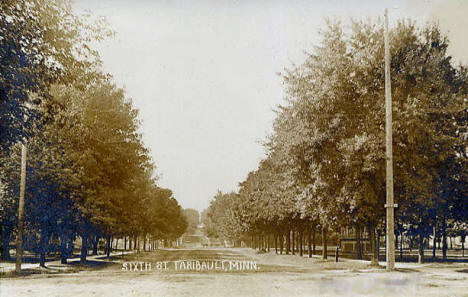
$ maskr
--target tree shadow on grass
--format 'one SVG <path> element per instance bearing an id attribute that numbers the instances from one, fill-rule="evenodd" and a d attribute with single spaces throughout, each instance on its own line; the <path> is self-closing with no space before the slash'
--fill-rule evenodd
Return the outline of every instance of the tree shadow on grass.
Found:
<path id="1" fill-rule="evenodd" d="M 120 264 L 110 261 L 102 261 L 88 260 L 84 263 L 79 262 L 81 261 L 74 261 L 67 263 L 72 267 L 79 268 L 83 270 L 100 270 L 111 267 L 112 266 L 116 266 L 120 265 Z M 53 265 L 49 266 L 52 267 Z"/>
<path id="2" fill-rule="evenodd" d="M 412 273 L 419 272 L 421 271 L 416 269 L 410 268 L 396 268 L 395 271 L 399 272 L 408 273 Z"/>
<path id="3" fill-rule="evenodd" d="M 107 269 L 112 266 L 118 266 L 119 264 L 112 262 L 100 261 L 88 260 L 84 264 L 79 261 L 70 261 L 66 264 L 46 264 L 46 267 L 28 268 L 23 269 L 17 274 L 15 270 L 11 271 L 0 273 L 0 278 L 11 278 L 28 276 L 33 275 L 42 275 L 44 274 L 51 275 L 67 273 L 76 273 L 82 271 L 97 271 Z"/>
<path id="4" fill-rule="evenodd" d="M 13 271 L 4 272 L 0 274 L 0 278 L 13 278 L 29 276 L 34 275 L 53 275 L 65 273 L 70 273 L 79 272 L 80 270 L 72 267 L 67 269 L 63 269 L 63 266 L 50 265 L 50 266 L 45 267 L 31 268 L 21 269 L 21 271 L 17 273 L 16 271 L 12 270 Z"/>

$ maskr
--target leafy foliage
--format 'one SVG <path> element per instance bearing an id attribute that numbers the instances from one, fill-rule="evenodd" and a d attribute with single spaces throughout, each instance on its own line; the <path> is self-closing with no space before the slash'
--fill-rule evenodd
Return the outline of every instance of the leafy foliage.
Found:
<path id="1" fill-rule="evenodd" d="M 85 251 L 88 237 L 137 236 L 170 239 L 174 239 L 183 234 L 187 226 L 182 210 L 171 191 L 158 187 L 154 172 L 154 166 L 139 132 L 138 112 L 122 90 L 115 86 L 110 75 L 101 72 L 99 54 L 90 48 L 90 44 L 111 34 L 102 20 L 90 24 L 86 17 L 75 16 L 68 1 L 31 0 L 23 1 L 1 1 L 0 28 L 0 53 L 1 57 L 0 86 L 1 111 L 0 116 L 1 145 L 0 150 L 0 177 L 1 183 L 0 218 L 2 222 L 3 256 L 8 257 L 8 244 L 16 225 L 16 214 L 19 186 L 20 142 L 26 143 L 28 148 L 28 159 L 26 205 L 26 227 L 33 246 L 38 245 L 37 250 L 43 255 L 48 251 L 50 238 L 57 237 L 64 243 L 81 235 Z"/>
<path id="2" fill-rule="evenodd" d="M 266 144 L 269 152 L 257 169 L 249 174 L 246 180 L 241 183 L 239 193 L 231 207 L 235 215 L 233 220 L 217 213 L 211 206 L 208 210 L 212 222 L 219 227 L 235 224 L 242 232 L 257 233 L 319 225 L 339 231 L 342 226 L 365 226 L 372 230 L 385 222 L 385 170 L 384 49 L 382 24 L 378 22 L 352 22 L 348 28 L 337 22 L 328 22 L 327 27 L 322 33 L 322 43 L 313 49 L 303 64 L 287 69 L 283 75 L 287 97 L 286 103 L 278 108 L 273 133 Z M 467 217 L 467 122 L 467 94 L 468 78 L 465 66 L 453 66 L 447 53 L 448 41 L 436 25 L 417 26 L 410 21 L 400 21 L 391 32 L 391 69 L 392 77 L 395 199 L 399 206 L 397 221 L 426 237 L 432 224 L 445 223 L 450 219 L 466 223 Z"/>

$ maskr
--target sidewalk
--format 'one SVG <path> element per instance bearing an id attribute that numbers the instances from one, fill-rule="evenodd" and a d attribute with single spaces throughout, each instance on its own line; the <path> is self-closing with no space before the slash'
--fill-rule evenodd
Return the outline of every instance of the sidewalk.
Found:
<path id="1" fill-rule="evenodd" d="M 302 257 L 297 254 L 296 255 L 276 254 L 274 250 L 264 253 L 258 254 L 254 249 L 244 249 L 234 248 L 234 250 L 248 257 L 250 257 L 256 260 L 260 263 L 267 264 L 272 264 L 284 266 L 301 266 L 304 268 L 315 268 L 325 266 L 329 268 L 338 267 L 345 267 L 348 269 L 358 269 L 361 271 L 365 271 L 369 272 L 374 271 L 383 271 L 386 266 L 386 261 L 379 261 L 379 267 L 371 266 L 370 260 L 351 259 L 349 258 L 339 257 L 339 262 L 335 263 L 335 258 L 329 255 L 327 260 L 322 260 L 322 255 L 313 254 L 311 259 L 306 252 Z M 420 264 L 413 262 L 395 262 L 395 268 L 397 269 L 406 270 L 411 269 L 411 270 L 424 268 L 434 266 L 434 263 L 426 263 Z"/>
<path id="2" fill-rule="evenodd" d="M 23 263 L 21 266 L 22 270 L 38 270 L 64 272 L 74 269 L 75 267 L 70 264 L 77 264 L 80 260 L 79 256 L 76 257 L 68 259 L 67 264 L 62 264 L 61 260 L 57 260 L 51 261 L 46 262 L 46 268 L 41 268 L 38 263 Z M 7 273 L 11 272 L 15 270 L 15 262 L 0 262 L 0 273 Z M 106 255 L 95 255 L 93 256 L 87 256 L 87 261 L 102 262 L 112 262 L 116 263 L 118 262 L 108 259 Z M 116 252 L 112 252 L 109 257 L 116 256 L 134 253 L 134 251 L 127 251 L 123 252 L 120 251 Z"/>

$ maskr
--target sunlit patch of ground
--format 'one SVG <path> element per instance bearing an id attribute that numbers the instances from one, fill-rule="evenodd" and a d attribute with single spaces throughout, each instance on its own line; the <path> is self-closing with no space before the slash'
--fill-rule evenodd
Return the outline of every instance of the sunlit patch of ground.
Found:
<path id="1" fill-rule="evenodd" d="M 438 296 L 468 296 L 468 263 L 453 263 L 449 264 L 435 263 L 420 265 L 413 263 L 397 263 L 397 271 L 388 273 L 383 269 L 370 266 L 368 262 L 344 260 L 338 263 L 331 261 L 324 261 L 317 257 L 309 259 L 290 255 L 277 255 L 273 253 L 258 254 L 250 249 L 206 249 L 180 250 L 175 249 L 111 257 L 109 262 L 99 259 L 100 264 L 84 266 L 74 265 L 69 266 L 84 270 L 79 272 L 48 274 L 37 274 L 0 280 L 0 296 L 169 296 L 327 296 Z M 259 270 L 245 271 L 217 271 L 213 270 L 197 271 L 154 270 L 148 271 L 122 271 L 122 262 L 143 262 L 174 261 L 176 260 L 237 260 L 256 261 Z"/>

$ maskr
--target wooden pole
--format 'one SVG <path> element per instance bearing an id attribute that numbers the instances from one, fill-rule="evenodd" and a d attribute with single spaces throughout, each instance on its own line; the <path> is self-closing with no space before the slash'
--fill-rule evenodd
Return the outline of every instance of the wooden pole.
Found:
<path id="1" fill-rule="evenodd" d="M 26 174 L 26 167 L 27 147 L 23 142 L 22 147 L 21 169 L 20 192 L 20 196 L 18 210 L 18 228 L 16 246 L 16 271 L 18 274 L 21 270 L 22 259 L 23 251 L 22 247 L 23 243 L 23 232 L 24 210 L 25 196 Z"/>
<path id="2" fill-rule="evenodd" d="M 385 53 L 385 89 L 386 123 L 386 206 L 386 232 L 387 236 L 386 241 L 386 258 L 387 264 L 386 271 L 393 271 L 395 263 L 395 246 L 394 223 L 394 212 L 393 177 L 393 164 L 392 141 L 392 106 L 391 89 L 390 66 L 391 59 L 390 58 L 388 24 L 388 11 L 385 9 L 385 27 L 384 31 Z"/>

